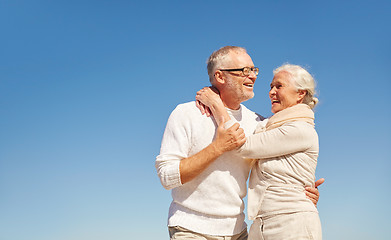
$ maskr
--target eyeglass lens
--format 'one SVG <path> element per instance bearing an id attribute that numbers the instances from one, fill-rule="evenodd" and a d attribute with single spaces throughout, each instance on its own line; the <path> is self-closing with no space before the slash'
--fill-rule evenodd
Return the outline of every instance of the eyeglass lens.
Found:
<path id="1" fill-rule="evenodd" d="M 259 69 L 255 67 L 254 68 L 247 67 L 243 68 L 243 70 L 244 75 L 245 75 L 247 76 L 251 74 L 251 71 L 253 71 L 255 75 L 258 75 L 259 71 Z"/>

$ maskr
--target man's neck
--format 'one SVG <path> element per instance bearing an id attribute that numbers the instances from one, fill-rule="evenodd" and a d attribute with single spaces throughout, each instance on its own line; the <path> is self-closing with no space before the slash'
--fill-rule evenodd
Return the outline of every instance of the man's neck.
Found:
<path id="1" fill-rule="evenodd" d="M 238 110 L 240 107 L 240 101 L 239 103 L 237 102 L 224 101 L 224 99 L 222 99 L 224 106 L 232 110 Z"/>
<path id="2" fill-rule="evenodd" d="M 236 98 L 236 99 L 232 97 L 232 94 L 225 94 L 224 92 L 220 91 L 220 97 L 225 107 L 226 107 L 232 110 L 238 110 L 240 107 L 241 102 Z"/>

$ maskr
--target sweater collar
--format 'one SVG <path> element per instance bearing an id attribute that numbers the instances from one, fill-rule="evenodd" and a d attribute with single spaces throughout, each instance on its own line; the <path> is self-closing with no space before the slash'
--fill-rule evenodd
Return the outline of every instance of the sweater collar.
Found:
<path id="1" fill-rule="evenodd" d="M 239 119 L 241 119 L 242 114 L 242 110 L 243 108 L 241 104 L 239 108 L 240 109 L 235 110 L 227 108 L 226 108 L 229 115 L 233 117 L 238 120 Z"/>

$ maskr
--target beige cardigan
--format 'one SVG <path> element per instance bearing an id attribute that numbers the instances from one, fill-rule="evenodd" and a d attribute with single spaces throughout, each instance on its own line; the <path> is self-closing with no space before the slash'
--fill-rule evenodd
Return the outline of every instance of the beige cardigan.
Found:
<path id="1" fill-rule="evenodd" d="M 259 125 L 255 134 L 248 137 L 246 143 L 239 150 L 240 154 L 246 158 L 259 159 L 254 165 L 252 169 L 249 182 L 248 201 L 248 216 L 250 219 L 277 214 L 304 211 L 318 212 L 313 203 L 305 197 L 304 187 L 314 185 L 315 177 L 315 172 L 318 154 L 318 136 L 314 128 L 314 113 L 306 104 L 299 104 L 281 111 L 271 117 L 266 125 Z"/>

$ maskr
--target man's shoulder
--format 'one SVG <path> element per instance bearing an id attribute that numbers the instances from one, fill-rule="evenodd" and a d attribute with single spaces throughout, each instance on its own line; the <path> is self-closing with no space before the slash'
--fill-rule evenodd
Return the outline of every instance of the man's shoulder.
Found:
<path id="1" fill-rule="evenodd" d="M 195 101 L 191 101 L 193 102 L 189 102 L 178 104 L 175 108 L 171 113 L 169 117 L 167 122 L 167 126 L 174 128 L 183 127 L 189 129 L 199 128 L 200 129 L 207 126 L 211 126 L 215 123 L 212 118 L 201 114 L 201 111 L 197 107 Z"/>
<path id="2" fill-rule="evenodd" d="M 190 119 L 202 116 L 201 112 L 200 111 L 197 107 L 195 101 L 191 101 L 191 102 L 182 103 L 177 105 L 171 113 L 170 118 Z"/>
<path id="3" fill-rule="evenodd" d="M 177 108 L 191 109 L 195 107 L 196 107 L 195 101 L 189 101 L 191 102 L 186 102 L 178 104 L 176 107 Z"/>
<path id="4" fill-rule="evenodd" d="M 177 105 L 173 111 L 174 112 L 197 112 L 197 109 L 198 111 L 199 112 L 200 112 L 197 107 L 196 108 L 196 104 L 195 101 L 191 101 L 189 102 L 181 103 Z"/>

